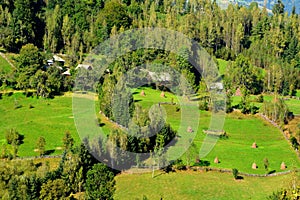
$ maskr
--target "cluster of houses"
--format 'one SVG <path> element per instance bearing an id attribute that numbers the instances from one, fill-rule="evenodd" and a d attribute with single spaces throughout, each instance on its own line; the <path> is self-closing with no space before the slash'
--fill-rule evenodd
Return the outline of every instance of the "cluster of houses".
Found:
<path id="1" fill-rule="evenodd" d="M 71 76 L 70 68 L 66 67 L 65 66 L 65 60 L 59 56 L 58 55 L 54 55 L 52 58 L 47 60 L 47 65 L 45 66 L 46 70 L 47 68 L 54 65 L 62 71 L 62 75 L 67 76 Z M 74 69 L 77 70 L 81 68 L 82 68 L 86 70 L 91 70 L 94 68 L 90 65 L 84 64 L 80 64 Z"/>

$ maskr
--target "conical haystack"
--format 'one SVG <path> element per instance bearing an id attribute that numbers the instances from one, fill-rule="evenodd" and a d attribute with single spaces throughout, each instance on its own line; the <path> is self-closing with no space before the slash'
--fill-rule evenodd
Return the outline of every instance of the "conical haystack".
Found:
<path id="1" fill-rule="evenodd" d="M 145 93 L 143 89 L 140 94 L 141 96 L 145 96 Z"/>
<path id="2" fill-rule="evenodd" d="M 187 128 L 187 132 L 192 133 L 193 131 L 193 130 L 190 126 Z"/>
<path id="3" fill-rule="evenodd" d="M 257 148 L 257 145 L 255 141 L 252 145 L 252 148 Z"/>
<path id="4" fill-rule="evenodd" d="M 257 167 L 256 163 L 253 163 L 252 165 L 252 169 L 257 169 Z"/>
<path id="5" fill-rule="evenodd" d="M 218 164 L 219 162 L 219 160 L 217 156 L 214 160 L 214 163 Z"/>
<path id="6" fill-rule="evenodd" d="M 160 96 L 163 97 L 165 97 L 165 93 L 163 91 Z"/>
<path id="7" fill-rule="evenodd" d="M 286 166 L 284 162 L 282 162 L 281 165 L 280 169 L 282 170 L 286 169 Z"/>

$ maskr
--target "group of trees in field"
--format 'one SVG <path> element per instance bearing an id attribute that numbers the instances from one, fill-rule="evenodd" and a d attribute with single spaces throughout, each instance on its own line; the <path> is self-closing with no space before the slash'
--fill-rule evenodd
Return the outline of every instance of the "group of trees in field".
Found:
<path id="1" fill-rule="evenodd" d="M 0 198 L 9 199 L 75 199 L 75 194 L 79 194 L 86 199 L 112 199 L 115 189 L 115 182 L 114 177 L 116 173 L 105 165 L 99 162 L 91 155 L 83 144 L 79 146 L 74 147 L 74 140 L 67 131 L 63 139 L 64 147 L 64 152 L 60 161 L 57 167 L 51 167 L 51 164 L 46 160 L 39 163 L 32 160 L 24 160 L 2 161 L 0 164 Z"/>

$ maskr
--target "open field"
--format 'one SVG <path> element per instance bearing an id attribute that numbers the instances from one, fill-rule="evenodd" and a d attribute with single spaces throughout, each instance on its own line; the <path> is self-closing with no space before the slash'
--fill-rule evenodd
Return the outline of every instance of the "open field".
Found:
<path id="1" fill-rule="evenodd" d="M 236 168 L 243 172 L 252 173 L 264 174 L 270 171 L 276 172 L 280 172 L 280 166 L 281 162 L 285 162 L 287 166 L 287 170 L 300 167 L 299 159 L 279 130 L 264 121 L 257 116 L 247 116 L 236 113 L 227 115 L 224 128 L 230 138 L 226 139 L 220 139 L 213 150 L 203 159 L 209 162 L 211 167 L 228 168 Z M 78 145 L 80 140 L 75 127 L 72 110 L 72 99 L 71 94 L 56 97 L 53 99 L 38 99 L 34 97 L 27 98 L 21 93 L 16 93 L 10 96 L 8 95 L 3 95 L 0 101 L 0 110 L 2 114 L 0 116 L 0 139 L 1 143 L 5 143 L 5 131 L 11 128 L 16 128 L 20 133 L 25 135 L 24 142 L 19 149 L 19 156 L 35 156 L 38 154 L 34 150 L 37 139 L 40 135 L 45 137 L 46 141 L 46 149 L 51 155 L 61 154 L 62 139 L 65 131 L 69 130 Z M 144 97 L 140 95 L 141 89 L 134 90 L 134 99 L 144 107 L 150 108 L 152 104 L 160 102 L 178 102 L 178 99 L 171 93 L 165 92 L 166 98 L 160 96 L 161 92 L 148 88 L 143 88 L 146 94 Z M 195 131 L 196 136 L 194 142 L 197 149 L 193 156 L 190 159 L 194 162 L 205 135 L 202 130 L 208 130 L 211 117 L 210 112 L 200 111 L 200 127 L 192 127 Z M 167 121 L 171 124 L 174 129 L 178 130 L 181 119 L 181 112 L 176 112 L 177 105 L 163 105 L 167 114 Z M 102 128 L 107 134 L 115 126 L 104 117 L 98 114 L 103 124 Z M 270 164 L 267 172 L 264 168 L 263 161 L 264 158 L 268 158 Z M 252 142 L 257 142 L 258 149 L 251 149 Z M 251 169 L 251 166 L 254 161 L 259 167 L 255 170 Z M 213 161 L 215 157 L 219 157 L 220 163 L 216 165 Z M 21 105 L 21 108 L 15 109 L 15 105 Z M 186 160 L 187 156 L 183 154 L 182 159 Z M 28 108 L 31 104 L 34 108 Z M 98 107 L 98 102 L 95 106 Z"/>
<path id="2" fill-rule="evenodd" d="M 116 177 L 116 188 L 115 199 L 125 200 L 134 199 L 143 199 L 144 194 L 149 199 L 158 199 L 162 198 L 166 200 L 183 200 L 214 199 L 222 200 L 233 199 L 265 199 L 274 192 L 290 184 L 292 179 L 292 175 L 288 175 L 275 177 L 266 177 L 262 178 L 252 177 L 243 177 L 243 180 L 234 180 L 232 174 L 228 173 L 208 172 L 195 172 L 188 171 L 184 172 L 180 172 L 165 174 L 160 174 L 158 171 L 156 177 L 152 178 L 150 173 L 142 174 L 122 174 Z"/>
<path id="3" fill-rule="evenodd" d="M 239 113 L 233 113 L 226 116 L 224 128 L 229 137 L 228 139 L 219 139 L 215 147 L 203 160 L 210 162 L 210 166 L 231 169 L 236 168 L 243 172 L 252 173 L 264 174 L 270 171 L 277 172 L 282 171 L 280 169 L 280 165 L 283 161 L 287 165 L 287 169 L 291 169 L 300 167 L 300 162 L 295 152 L 284 138 L 280 131 L 257 116 L 243 115 Z M 202 111 L 200 113 L 200 121 L 198 129 L 194 131 L 197 133 L 194 142 L 196 145 L 197 152 L 199 152 L 202 142 L 205 137 L 203 130 L 208 130 L 211 117 L 210 112 Z M 160 97 L 160 92 L 147 88 L 143 88 L 146 94 L 146 97 L 141 97 L 139 92 L 143 89 L 138 89 L 133 99 L 139 99 L 138 103 L 145 107 L 149 107 L 150 103 L 157 103 L 165 99 Z M 175 111 L 176 105 L 163 105 L 167 113 L 167 122 L 171 124 L 174 129 L 178 130 L 181 119 L 180 112 Z M 267 172 L 264 168 L 264 158 L 269 159 L 269 168 Z M 250 148 L 254 141 L 257 143 L 258 147 L 257 149 Z M 215 157 L 219 157 L 220 163 L 216 164 L 213 162 Z M 251 168 L 253 162 L 257 164 L 258 168 L 255 170 Z M 193 155 L 192 161 L 196 159 L 196 154 Z M 183 155 L 182 159 L 186 160 L 187 156 Z"/>
<path id="4" fill-rule="evenodd" d="M 19 152 L 19 156 L 35 156 L 39 154 L 34 151 L 36 143 L 39 136 L 45 137 L 46 141 L 46 150 L 53 154 L 61 154 L 62 150 L 59 150 L 62 145 L 62 139 L 66 131 L 70 131 L 76 142 L 76 144 L 79 144 L 79 138 L 76 131 L 72 114 L 72 100 L 71 96 L 59 96 L 52 99 L 39 99 L 32 97 L 27 98 L 21 93 L 16 93 L 10 96 L 4 94 L 0 102 L 0 139 L 1 143 L 5 143 L 5 131 L 12 128 L 16 128 L 17 131 L 24 136 L 24 143 L 20 145 Z M 15 110 L 15 105 L 22 106 Z M 29 108 L 31 104 L 33 108 Z"/>

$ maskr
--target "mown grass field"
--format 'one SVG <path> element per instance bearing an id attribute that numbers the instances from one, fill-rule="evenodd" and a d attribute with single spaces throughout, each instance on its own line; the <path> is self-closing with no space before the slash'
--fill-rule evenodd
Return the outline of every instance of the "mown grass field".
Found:
<path id="1" fill-rule="evenodd" d="M 201 199 L 210 200 L 214 200 L 257 199 L 255 200 L 266 199 L 274 192 L 291 184 L 292 179 L 292 175 L 288 175 L 275 177 L 266 177 L 262 178 L 252 177 L 242 177 L 245 179 L 236 181 L 230 173 L 206 172 L 195 172 L 188 171 L 184 172 L 180 172 L 165 174 L 157 172 L 157 176 L 153 179 L 150 173 L 142 174 L 123 174 L 116 177 L 116 192 L 114 198 L 117 200 L 143 199 L 145 195 L 148 199 L 157 200 L 162 198 L 165 200 L 197 200 Z"/>
<path id="2" fill-rule="evenodd" d="M 61 154 L 60 146 L 62 148 L 62 139 L 66 131 L 70 131 L 77 144 L 79 143 L 79 138 L 76 131 L 72 114 L 72 97 L 69 95 L 56 97 L 53 99 L 38 99 L 34 97 L 26 98 L 23 93 L 16 93 L 10 96 L 8 95 L 2 95 L 2 99 L 0 101 L 0 140 L 2 144 L 5 143 L 5 131 L 14 127 L 20 134 L 24 135 L 24 143 L 20 145 L 18 156 L 35 156 L 39 154 L 34 151 L 39 135 L 45 137 L 46 141 L 46 150 L 53 154 Z M 15 105 L 22 106 L 16 110 Z M 30 105 L 34 107 L 30 109 Z"/>
<path id="3" fill-rule="evenodd" d="M 226 139 L 219 139 L 215 147 L 203 160 L 210 162 L 210 167 L 225 168 L 231 169 L 236 168 L 244 172 L 251 173 L 264 174 L 270 171 L 276 172 L 280 172 L 280 165 L 283 161 L 287 165 L 287 169 L 300 168 L 300 162 L 294 150 L 292 149 L 279 130 L 263 120 L 258 116 L 246 116 L 239 113 L 233 113 L 226 116 L 224 128 L 230 138 Z M 142 88 L 135 91 L 134 99 L 139 101 L 137 102 L 145 107 L 149 107 L 151 103 L 154 104 L 161 102 L 169 101 L 176 98 L 172 94 L 166 93 L 167 98 L 163 98 L 160 96 L 160 92 L 149 88 Z M 194 128 L 197 135 L 196 136 L 194 142 L 197 146 L 195 151 L 198 152 L 206 135 L 203 132 L 203 130 L 208 130 L 211 117 L 211 112 L 201 111 L 200 114 L 200 121 L 198 129 Z M 180 112 L 176 112 L 176 105 L 163 105 L 167 114 L 167 122 L 171 124 L 174 129 L 178 130 L 182 117 Z M 269 159 L 269 168 L 267 172 L 264 168 L 264 158 Z M 257 150 L 250 147 L 255 141 L 258 146 Z M 215 157 L 219 157 L 220 163 L 215 165 L 214 161 Z M 251 168 L 254 161 L 257 165 L 259 167 L 255 170 Z M 144 97 L 140 95 L 141 90 L 145 90 L 146 96 Z M 182 159 L 186 160 L 187 156 L 183 155 Z M 196 153 L 192 159 L 194 161 L 196 157 Z M 192 134 L 187 132 L 181 134 Z M 188 129 L 184 126 L 184 130 Z"/>
<path id="4" fill-rule="evenodd" d="M 279 173 L 281 162 L 285 162 L 287 166 L 287 170 L 300 166 L 299 160 L 289 144 L 278 130 L 258 117 L 254 116 L 245 116 L 237 113 L 227 115 L 225 123 L 224 129 L 229 135 L 229 139 L 220 139 L 213 150 L 203 159 L 209 161 L 211 167 L 230 168 L 236 168 L 243 172 L 264 174 L 268 172 L 263 168 L 263 159 L 268 158 L 270 164 L 268 171 L 274 170 Z M 5 142 L 5 131 L 11 128 L 16 128 L 19 132 L 25 136 L 24 142 L 19 149 L 19 156 L 35 156 L 39 154 L 34 151 L 38 137 L 43 136 L 46 140 L 46 149 L 52 155 L 61 154 L 62 139 L 66 131 L 70 131 L 78 145 L 80 141 L 74 122 L 72 110 L 72 98 L 71 94 L 56 97 L 53 99 L 38 99 L 34 97 L 27 98 L 21 93 L 16 93 L 10 96 L 8 95 L 3 95 L 0 101 L 0 140 L 3 145 Z M 173 94 L 166 92 L 164 98 L 160 96 L 161 92 L 148 88 L 142 88 L 145 92 L 146 96 L 140 96 L 141 89 L 134 90 L 134 98 L 138 104 L 149 108 L 154 104 L 161 102 L 178 102 L 178 99 Z M 211 117 L 210 112 L 200 111 L 200 127 L 192 127 L 195 131 L 196 136 L 194 142 L 197 148 L 196 152 L 190 160 L 194 161 L 203 141 L 205 135 L 202 130 L 208 130 Z M 178 130 L 182 117 L 180 112 L 176 112 L 177 105 L 163 105 L 167 114 L 167 121 L 171 124 L 174 129 Z M 98 114 L 103 124 L 102 128 L 107 134 L 115 126 L 106 119 L 102 115 Z M 257 142 L 258 149 L 251 149 L 252 142 Z M 254 161 L 258 166 L 258 169 L 254 170 L 250 168 Z M 216 165 L 213 161 L 215 157 L 219 157 L 220 163 Z M 23 106 L 15 110 L 15 104 Z M 187 156 L 183 154 L 182 159 L 186 160 Z M 31 104 L 34 108 L 29 108 Z M 187 126 L 182 129 L 186 130 Z M 185 132 L 181 134 L 189 134 Z"/>

